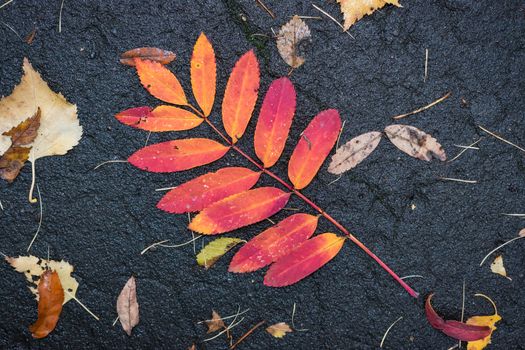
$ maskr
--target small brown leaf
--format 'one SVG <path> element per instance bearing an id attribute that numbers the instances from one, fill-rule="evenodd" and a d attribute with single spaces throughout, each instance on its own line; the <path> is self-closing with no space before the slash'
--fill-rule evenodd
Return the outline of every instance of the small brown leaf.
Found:
<path id="1" fill-rule="evenodd" d="M 28 158 L 31 147 L 23 147 L 31 144 L 37 136 L 40 125 L 41 112 L 39 107 L 36 113 L 31 117 L 22 122 L 15 127 L 8 131 L 3 133 L 4 136 L 9 136 L 11 139 L 11 145 L 0 159 L 0 177 L 9 182 L 11 182 L 17 177 Z"/>
<path id="2" fill-rule="evenodd" d="M 125 65 L 135 66 L 135 62 L 134 58 L 141 58 L 139 59 L 154 61 L 165 65 L 173 61 L 176 57 L 175 53 L 157 48 L 151 47 L 143 47 L 130 50 L 125 52 L 121 55 L 120 62 Z"/>
<path id="3" fill-rule="evenodd" d="M 25 42 L 29 45 L 31 45 L 34 40 L 34 39 L 36 35 L 36 30 L 37 32 L 36 26 L 27 36 L 25 40 Z"/>
<path id="4" fill-rule="evenodd" d="M 305 44 L 311 41 L 311 34 L 309 29 L 305 22 L 295 15 L 290 21 L 281 27 L 276 41 L 278 50 L 281 56 L 286 63 L 293 68 L 297 68 L 302 65 L 305 61 L 304 57 L 302 57 L 302 53 L 304 50 L 304 44 Z"/>
<path id="5" fill-rule="evenodd" d="M 118 298 L 116 307 L 120 322 L 122 326 L 126 333 L 130 336 L 132 330 L 139 322 L 139 305 L 137 301 L 136 288 L 136 282 L 133 276 L 127 281 Z"/>
<path id="6" fill-rule="evenodd" d="M 430 161 L 433 156 L 445 162 L 446 158 L 446 154 L 442 147 L 435 138 L 412 126 L 396 124 L 385 127 L 385 132 L 389 139 L 397 148 L 411 156 L 423 160 Z"/>
<path id="7" fill-rule="evenodd" d="M 220 315 L 214 310 L 212 310 L 212 319 L 205 322 L 208 327 L 208 329 L 207 333 L 212 333 L 219 330 L 226 328 L 226 327 Z"/>
<path id="8" fill-rule="evenodd" d="M 332 160 L 328 168 L 328 172 L 338 175 L 350 170 L 356 166 L 371 154 L 379 144 L 382 134 L 379 132 L 373 131 L 358 136 L 352 139 L 336 150 L 336 153 L 332 156 Z"/>
<path id="9" fill-rule="evenodd" d="M 289 325 L 283 322 L 281 322 L 270 326 L 266 328 L 266 331 L 274 337 L 277 338 L 283 338 L 286 334 L 287 333 L 292 332 L 292 330 Z"/>

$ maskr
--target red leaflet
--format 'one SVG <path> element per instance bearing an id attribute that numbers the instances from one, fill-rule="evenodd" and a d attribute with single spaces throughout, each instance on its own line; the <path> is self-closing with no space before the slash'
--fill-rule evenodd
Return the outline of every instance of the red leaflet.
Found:
<path id="1" fill-rule="evenodd" d="M 264 281 L 265 286 L 280 287 L 291 285 L 308 276 L 323 266 L 338 254 L 345 240 L 345 237 L 340 237 L 332 233 L 324 233 L 306 241 L 289 254 L 284 256 L 271 266 L 265 276 Z"/>
<path id="2" fill-rule="evenodd" d="M 191 82 L 194 95 L 197 102 L 201 108 L 205 116 L 209 116 L 211 112 L 214 101 L 216 89 L 216 64 L 214 51 L 212 46 L 205 35 L 201 33 L 194 47 L 193 54 L 191 60 Z"/>
<path id="3" fill-rule="evenodd" d="M 230 167 L 221 169 L 214 173 L 205 174 L 178 186 L 167 193 L 157 204 L 157 208 L 172 213 L 181 213 L 199 211 L 203 209 L 211 204 L 234 194 L 248 190 L 256 184 L 261 174 L 242 167 Z"/>
<path id="4" fill-rule="evenodd" d="M 46 270 L 41 275 L 38 287 L 39 298 L 38 305 L 38 320 L 32 325 L 29 328 L 34 338 L 44 338 L 52 331 L 53 331 L 59 319 L 61 313 L 64 300 L 64 292 L 57 272 L 48 270 Z"/>
<path id="5" fill-rule="evenodd" d="M 233 258 L 229 267 L 229 271 L 238 273 L 255 271 L 276 261 L 291 251 L 311 236 L 317 228 L 318 216 L 300 213 L 291 216 L 283 220 L 276 225 L 271 227 L 255 237 L 242 247 Z"/>
<path id="6" fill-rule="evenodd" d="M 182 87 L 175 75 L 163 65 L 157 62 L 135 58 L 134 60 L 139 77 L 142 84 L 153 96 L 163 101 L 179 105 L 187 105 L 188 103 Z"/>
<path id="7" fill-rule="evenodd" d="M 425 312 L 428 321 L 433 328 L 440 330 L 445 334 L 458 340 L 465 341 L 474 341 L 485 338 L 491 334 L 491 328 L 487 326 L 483 326 L 469 325 L 465 323 L 453 320 L 445 320 L 436 313 L 431 304 L 432 293 L 427 297 L 425 305 Z"/>
<path id="8" fill-rule="evenodd" d="M 162 64 L 167 64 L 174 60 L 176 56 L 173 52 L 152 47 L 141 47 L 124 52 L 121 56 L 120 61 L 123 64 L 131 66 L 135 66 L 136 64 L 134 58 L 139 58 L 145 60 L 149 60 L 158 62 Z"/>
<path id="9" fill-rule="evenodd" d="M 204 120 L 191 112 L 178 107 L 162 105 L 157 107 L 153 110 L 149 107 L 142 107 L 132 108 L 121 112 L 116 115 L 116 119 L 123 123 L 132 127 L 155 132 L 189 130 L 201 124 Z"/>
<path id="10" fill-rule="evenodd" d="M 291 194 L 274 187 L 261 187 L 236 194 L 219 201 L 206 208 L 197 215 L 190 223 L 189 229 L 203 234 L 212 235 L 226 232 L 261 221 L 271 216 L 281 210 L 286 204 Z"/>
<path id="11" fill-rule="evenodd" d="M 288 176 L 296 189 L 301 189 L 305 187 L 310 183 L 317 173 L 336 141 L 341 127 L 341 120 L 338 111 L 334 109 L 330 109 L 319 113 L 310 123 L 304 131 L 290 159 L 288 169 Z"/>
<path id="12" fill-rule="evenodd" d="M 229 78 L 226 88 L 222 105 L 222 118 L 224 127 L 228 135 L 232 138 L 234 144 L 244 133 L 252 114 L 257 98 L 259 86 L 259 68 L 257 60 L 253 50 L 250 50 L 241 57 L 235 65 Z"/>
<path id="13" fill-rule="evenodd" d="M 186 170 L 213 162 L 226 154 L 229 148 L 215 141 L 204 138 L 191 138 L 189 139 L 183 139 L 164 142 L 148 146 L 141 149 L 136 152 L 128 158 L 128 162 L 141 169 L 152 172 L 173 172 Z"/>
<path id="14" fill-rule="evenodd" d="M 255 152 L 266 168 L 273 166 L 279 158 L 284 148 L 295 111 L 296 103 L 296 96 L 293 84 L 288 78 L 284 77 L 272 82 L 264 99 L 257 124 L 254 139 Z"/>

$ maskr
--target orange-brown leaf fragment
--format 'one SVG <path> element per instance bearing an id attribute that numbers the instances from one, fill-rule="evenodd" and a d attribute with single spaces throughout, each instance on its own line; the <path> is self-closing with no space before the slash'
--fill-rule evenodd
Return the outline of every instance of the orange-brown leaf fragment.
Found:
<path id="1" fill-rule="evenodd" d="M 285 62 L 293 68 L 299 68 L 305 61 L 303 54 L 304 49 L 307 43 L 311 42 L 311 34 L 309 29 L 305 22 L 296 15 L 291 20 L 281 27 L 276 42 L 278 51 Z"/>
<path id="2" fill-rule="evenodd" d="M 38 108 L 36 113 L 31 117 L 22 122 L 17 126 L 2 134 L 11 138 L 11 145 L 7 150 L 0 158 L 0 177 L 9 182 L 11 182 L 17 177 L 28 158 L 31 147 L 26 145 L 31 145 L 37 136 L 40 125 L 41 110 Z"/>
<path id="3" fill-rule="evenodd" d="M 350 170 L 356 166 L 369 156 L 373 152 L 380 142 L 382 133 L 374 131 L 357 136 L 336 150 L 336 152 L 332 157 L 331 163 L 328 168 L 328 172 L 334 174 L 338 175 Z"/>
<path id="4" fill-rule="evenodd" d="M 212 333 L 219 330 L 227 328 L 226 327 L 220 315 L 214 310 L 212 310 L 212 316 L 211 320 L 209 320 L 205 321 L 206 324 L 208 328 L 207 333 Z"/>
<path id="5" fill-rule="evenodd" d="M 348 30 L 352 25 L 366 15 L 370 15 L 377 10 L 383 8 L 386 4 L 391 4 L 398 7 L 403 7 L 399 4 L 399 0 L 337 0 L 341 7 L 341 11 L 344 16 L 344 31 Z"/>
<path id="6" fill-rule="evenodd" d="M 289 325 L 284 322 L 280 322 L 270 326 L 266 328 L 266 331 L 274 337 L 277 338 L 282 338 L 288 333 L 292 332 L 292 330 Z"/>
<path id="7" fill-rule="evenodd" d="M 399 149 L 409 155 L 416 158 L 427 161 L 431 160 L 433 156 L 443 161 L 447 160 L 445 152 L 442 147 L 437 141 L 437 140 L 430 135 L 412 126 L 396 124 L 390 125 L 385 128 L 385 133 L 393 144 Z"/>
<path id="8" fill-rule="evenodd" d="M 118 297 L 116 307 L 120 322 L 125 332 L 130 336 L 132 330 L 139 322 L 139 305 L 137 300 L 136 287 L 136 282 L 134 277 L 132 276 L 127 282 Z"/>
<path id="9" fill-rule="evenodd" d="M 64 299 L 64 292 L 57 272 L 48 270 L 47 270 L 42 273 L 38 287 L 39 296 L 38 307 L 38 320 L 32 325 L 29 328 L 34 338 L 44 338 L 55 328 L 60 316 Z"/>
<path id="10" fill-rule="evenodd" d="M 201 33 L 194 47 L 194 48 L 191 60 L 191 69 L 190 67 L 192 89 L 196 100 L 206 117 L 210 115 L 214 102 L 216 90 L 216 62 L 214 50 L 211 44 L 205 35 Z"/>
<path id="11" fill-rule="evenodd" d="M 142 47 L 130 50 L 123 53 L 120 58 L 120 62 L 125 65 L 132 66 L 136 65 L 134 58 L 139 58 L 143 60 L 148 60 L 157 62 L 164 65 L 168 64 L 174 60 L 175 60 L 176 56 L 174 52 L 153 47 Z"/>

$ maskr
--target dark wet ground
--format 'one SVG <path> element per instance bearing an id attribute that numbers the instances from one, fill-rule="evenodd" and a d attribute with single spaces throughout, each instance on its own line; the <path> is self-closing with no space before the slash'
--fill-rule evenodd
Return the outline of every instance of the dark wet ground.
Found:
<path id="1" fill-rule="evenodd" d="M 209 167 L 176 174 L 150 174 L 124 164 L 111 164 L 94 171 L 93 166 L 108 159 L 123 159 L 144 145 L 147 134 L 119 124 L 112 115 L 129 107 L 158 103 L 141 88 L 133 69 L 118 64 L 118 55 L 127 49 L 148 45 L 174 50 L 179 58 L 170 65 L 189 92 L 189 60 L 195 39 L 203 30 L 213 42 L 218 59 L 219 102 L 229 73 L 238 56 L 254 47 L 261 63 L 262 92 L 273 79 L 289 72 L 275 48 L 270 35 L 293 14 L 319 16 L 309 1 L 264 1 L 278 16 L 274 20 L 252 1 L 65 1 L 60 34 L 57 30 L 60 1 L 14 1 L 0 10 L 0 94 L 7 95 L 20 78 L 23 57 L 28 57 L 54 90 L 60 91 L 77 106 L 85 137 L 67 156 L 38 160 L 37 173 L 44 204 L 44 225 L 31 253 L 66 260 L 74 264 L 80 287 L 76 296 L 102 319 L 98 323 L 74 302 L 66 304 L 56 330 L 44 340 L 32 340 L 27 328 L 36 318 L 36 306 L 23 278 L 6 264 L 0 264 L 0 347 L 5 349 L 186 348 L 195 341 L 203 349 L 226 349 L 224 338 L 205 343 L 205 328 L 196 324 L 216 309 L 224 316 L 249 307 L 244 322 L 232 332 L 236 338 L 262 319 L 270 323 L 290 321 L 293 304 L 297 304 L 296 327 L 309 330 L 290 334 L 278 341 L 260 329 L 245 341 L 238 349 L 378 349 L 383 333 L 396 318 L 404 317 L 391 331 L 384 346 L 388 349 L 448 349 L 457 342 L 429 327 L 423 315 L 423 298 L 413 299 L 357 247 L 348 243 L 333 261 L 312 276 L 289 288 L 275 289 L 262 286 L 263 271 L 247 275 L 228 274 L 226 257 L 207 272 L 196 266 L 192 247 L 162 249 L 140 256 L 138 252 L 154 241 L 185 242 L 191 237 L 185 215 L 169 215 L 154 208 L 161 195 L 156 188 L 174 185 L 225 165 L 249 165 L 234 153 Z M 490 272 L 488 265 L 478 267 L 485 253 L 517 234 L 525 222 L 499 213 L 523 213 L 525 161 L 523 152 L 486 135 L 477 126 L 483 126 L 525 146 L 524 118 L 525 6 L 522 1 L 402 0 L 403 9 L 388 7 L 359 22 L 350 31 L 355 39 L 343 33 L 329 20 L 308 20 L 313 38 L 305 64 L 291 75 L 298 93 L 298 108 L 287 148 L 274 171 L 286 175 L 286 162 L 301 131 L 314 114 L 325 108 L 337 108 L 347 123 L 342 135 L 343 142 L 365 131 L 380 130 L 391 122 L 391 116 L 415 109 L 451 91 L 452 97 L 432 109 L 403 120 L 437 137 L 451 159 L 460 149 L 453 144 L 469 144 L 483 136 L 479 151 L 469 151 L 453 163 L 424 162 L 409 157 L 384 140 L 370 158 L 335 183 L 324 165 L 316 180 L 305 191 L 402 275 L 421 274 L 425 278 L 408 280 L 423 296 L 435 290 L 435 308 L 448 318 L 460 318 L 462 283 L 466 281 L 466 316 L 491 313 L 491 305 L 472 295 L 478 291 L 493 297 L 503 318 L 494 334 L 492 349 L 523 349 L 525 316 L 523 240 L 501 250 L 511 281 Z M 39 207 L 26 202 L 31 172 L 27 165 L 14 185 L 1 184 L 0 251 L 10 255 L 23 254 L 38 224 Z M 130 337 L 113 324 L 117 294 L 132 273 L 137 277 L 141 322 Z M 205 125 L 183 133 L 151 135 L 150 143 L 189 135 L 214 136 Z M 267 226 L 262 222 L 229 235 L 250 238 Z M 7 25 L 24 37 L 36 26 L 38 32 L 31 47 L 18 38 Z M 239 144 L 249 152 L 256 118 Z M 314 2 L 341 20 L 337 3 Z M 441 176 L 479 181 L 475 184 L 438 181 Z M 425 49 L 429 49 L 428 80 L 423 82 Z M 318 232 L 336 230 L 325 220 L 321 220 Z M 295 198 L 290 205 L 310 213 L 309 208 Z M 211 118 L 220 122 L 217 103 Z M 261 183 L 275 185 L 265 176 Z"/>

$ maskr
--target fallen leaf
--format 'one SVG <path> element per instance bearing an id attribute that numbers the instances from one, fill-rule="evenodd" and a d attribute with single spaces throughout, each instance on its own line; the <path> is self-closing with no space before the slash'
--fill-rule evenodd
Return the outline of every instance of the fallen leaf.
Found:
<path id="1" fill-rule="evenodd" d="M 274 80 L 271 84 L 266 94 L 260 110 L 254 137 L 254 146 L 256 155 L 263 163 L 264 167 L 268 168 L 274 165 L 282 154 L 286 143 L 296 106 L 296 95 L 294 87 L 291 81 L 288 78 L 285 77 Z"/>
<path id="2" fill-rule="evenodd" d="M 412 126 L 395 124 L 386 127 L 385 132 L 392 143 L 400 150 L 413 157 L 423 160 L 430 161 L 433 156 L 445 162 L 446 158 L 446 154 L 442 147 L 435 138 Z"/>
<path id="3" fill-rule="evenodd" d="M 341 120 L 338 111 L 334 109 L 330 109 L 321 112 L 316 116 L 312 120 L 302 134 L 300 139 L 291 156 L 288 167 L 288 175 L 290 180 L 296 189 L 303 189 L 312 181 L 331 150 L 335 144 L 341 128 Z"/>
<path id="4" fill-rule="evenodd" d="M 328 172 L 335 174 L 341 174 L 352 169 L 364 160 L 373 152 L 380 142 L 382 133 L 374 131 L 357 136 L 336 150 L 336 152 L 332 157 L 331 163 L 328 168 Z"/>
<path id="5" fill-rule="evenodd" d="M 500 275 L 505 277 L 510 280 L 512 280 L 511 278 L 507 276 L 506 270 L 503 264 L 503 259 L 502 255 L 500 255 L 495 258 L 490 267 L 492 272 Z"/>
<path id="6" fill-rule="evenodd" d="M 197 350 L 196 346 L 197 345 L 193 344 L 187 349 L 190 350 Z"/>
<path id="7" fill-rule="evenodd" d="M 341 11 L 344 16 L 344 31 L 348 30 L 352 25 L 366 15 L 370 15 L 377 10 L 383 8 L 386 4 L 391 4 L 398 7 L 403 7 L 399 4 L 399 0 L 337 0 L 341 7 Z"/>
<path id="8" fill-rule="evenodd" d="M 62 287 L 64 290 L 64 304 L 73 298 L 76 294 L 79 284 L 74 277 L 70 276 L 74 269 L 74 267 L 64 260 L 58 261 L 41 259 L 32 255 L 30 256 L 20 256 L 16 258 L 6 257 L 6 260 L 16 271 L 24 274 L 28 282 L 38 287 L 40 277 L 47 269 L 58 273 Z M 35 295 L 37 300 L 39 300 L 39 296 L 38 289 L 34 287 L 29 287 L 30 291 Z M 66 290 L 69 293 L 65 293 Z"/>
<path id="9" fill-rule="evenodd" d="M 0 177 L 9 182 L 12 182 L 18 175 L 27 160 L 29 156 L 30 148 L 26 146 L 32 144 L 37 135 L 38 128 L 40 127 L 41 112 L 39 107 L 34 116 L 24 121 L 9 131 L 3 133 L 4 136 L 9 136 L 11 139 L 11 144 L 9 148 L 0 158 Z"/>
<path id="10" fill-rule="evenodd" d="M 157 205 L 158 208 L 167 212 L 180 214 L 182 213 L 199 211 L 210 205 L 231 195 L 242 192 L 251 188 L 256 184 L 262 172 L 255 172 L 249 169 L 241 167 L 227 167 L 219 170 L 213 173 L 207 173 L 180 185 L 171 190 L 161 199 Z"/>
<path id="11" fill-rule="evenodd" d="M 243 246 L 240 249 L 235 255 L 232 260 L 229 267 L 229 272 L 241 273 L 254 271 L 266 266 L 278 260 L 296 248 L 313 234 L 317 226 L 319 217 L 307 214 L 299 213 L 290 216 L 256 236 Z"/>
<path id="12" fill-rule="evenodd" d="M 213 204 L 206 208 L 193 218 L 188 227 L 190 230 L 207 235 L 212 235 L 226 232 L 255 223 L 268 218 L 282 209 L 287 203 L 291 193 L 272 187 L 260 187 L 230 196 Z"/>
<path id="13" fill-rule="evenodd" d="M 214 102 L 216 90 L 216 63 L 214 50 L 211 44 L 205 35 L 201 33 L 194 47 L 190 67 L 192 90 L 196 100 L 206 117 L 210 115 Z"/>
<path id="14" fill-rule="evenodd" d="M 193 113 L 184 109 L 175 106 L 161 105 L 152 110 L 150 107 L 138 107 L 129 109 L 121 112 L 116 115 L 115 118 L 125 125 L 140 129 L 154 132 L 177 131 L 188 130 L 199 126 L 204 120 Z"/>
<path id="15" fill-rule="evenodd" d="M 276 42 L 279 53 L 285 62 L 290 66 L 294 68 L 300 67 L 305 61 L 304 57 L 301 55 L 304 48 L 304 44 L 311 42 L 311 34 L 309 29 L 305 22 L 298 17 L 300 16 L 294 15 L 290 21 L 281 27 Z"/>
<path id="16" fill-rule="evenodd" d="M 209 320 L 205 321 L 206 325 L 207 325 L 208 329 L 207 333 L 212 333 L 219 330 L 223 329 L 227 328 L 226 327 L 220 315 L 214 310 L 212 310 L 212 316 L 211 320 Z"/>
<path id="17" fill-rule="evenodd" d="M 270 326 L 266 328 L 266 331 L 274 337 L 277 338 L 282 338 L 288 333 L 292 332 L 292 330 L 289 325 L 283 322 L 281 322 Z"/>
<path id="18" fill-rule="evenodd" d="M 235 143 L 241 138 L 245 131 L 253 112 L 258 95 L 260 77 L 258 61 L 252 49 L 242 56 L 236 63 L 228 80 L 222 104 L 222 119 L 224 128 L 229 136 L 232 138 L 232 142 Z"/>
<path id="19" fill-rule="evenodd" d="M 123 53 L 120 58 L 120 62 L 125 65 L 132 66 L 136 65 L 134 58 L 139 58 L 143 60 L 148 60 L 157 62 L 164 65 L 168 64 L 173 61 L 176 57 L 175 53 L 170 51 L 152 47 L 142 47 L 130 50 Z"/>
<path id="20" fill-rule="evenodd" d="M 40 296 L 38 303 L 38 319 L 34 324 L 29 327 L 33 337 L 38 339 L 46 337 L 51 331 L 53 331 L 59 319 L 64 301 L 64 292 L 57 272 L 49 270 L 45 270 L 40 277 L 38 285 L 38 292 Z"/>
<path id="21" fill-rule="evenodd" d="M 137 301 L 136 286 L 136 282 L 134 276 L 131 276 L 123 288 L 117 299 L 116 307 L 120 322 L 124 330 L 128 336 L 131 336 L 131 332 L 134 327 L 139 323 L 139 305 Z"/>
<path id="22" fill-rule="evenodd" d="M 525 237 L 525 227 L 523 230 L 522 228 L 519 232 L 518 236 L 521 237 Z"/>
<path id="23" fill-rule="evenodd" d="M 458 340 L 465 341 L 474 341 L 485 338 L 490 335 L 491 331 L 490 327 L 473 325 L 453 320 L 445 320 L 436 313 L 431 304 L 432 293 L 427 298 L 425 304 L 425 311 L 428 322 L 432 327 L 441 331 L 445 334 Z"/>
<path id="24" fill-rule="evenodd" d="M 272 265 L 271 265 L 264 278 L 264 285 L 274 287 L 283 287 L 293 284 L 315 272 L 335 257 L 343 246 L 345 238 L 332 233 L 324 233 L 306 241 L 290 253 L 284 256 Z"/>
<path id="25" fill-rule="evenodd" d="M 25 39 L 25 42 L 29 45 L 31 45 L 33 42 L 35 38 L 37 30 L 36 26 L 27 36 Z"/>
<path id="26" fill-rule="evenodd" d="M 467 350 L 480 350 L 484 349 L 487 345 L 491 343 L 491 336 L 494 330 L 496 330 L 495 324 L 502 319 L 500 315 L 498 315 L 496 305 L 491 299 L 486 296 L 482 294 L 476 294 L 476 296 L 481 296 L 489 300 L 492 304 L 494 308 L 494 314 L 485 316 L 477 316 L 471 317 L 465 322 L 470 325 L 481 326 L 486 326 L 490 327 L 490 334 L 484 338 L 474 341 L 469 341 L 467 345 Z"/>
<path id="27" fill-rule="evenodd" d="M 196 257 L 198 265 L 202 266 L 207 269 L 214 265 L 218 260 L 221 257 L 238 244 L 244 241 L 238 238 L 221 237 L 212 241 L 205 246 L 199 253 Z"/>
<path id="28" fill-rule="evenodd" d="M 210 163 L 222 157 L 228 152 L 229 148 L 213 140 L 204 138 L 191 138 L 189 139 L 181 139 L 164 142 L 145 147 L 137 151 L 128 158 L 128 162 L 140 169 L 152 172 L 174 172 L 186 170 Z"/>

